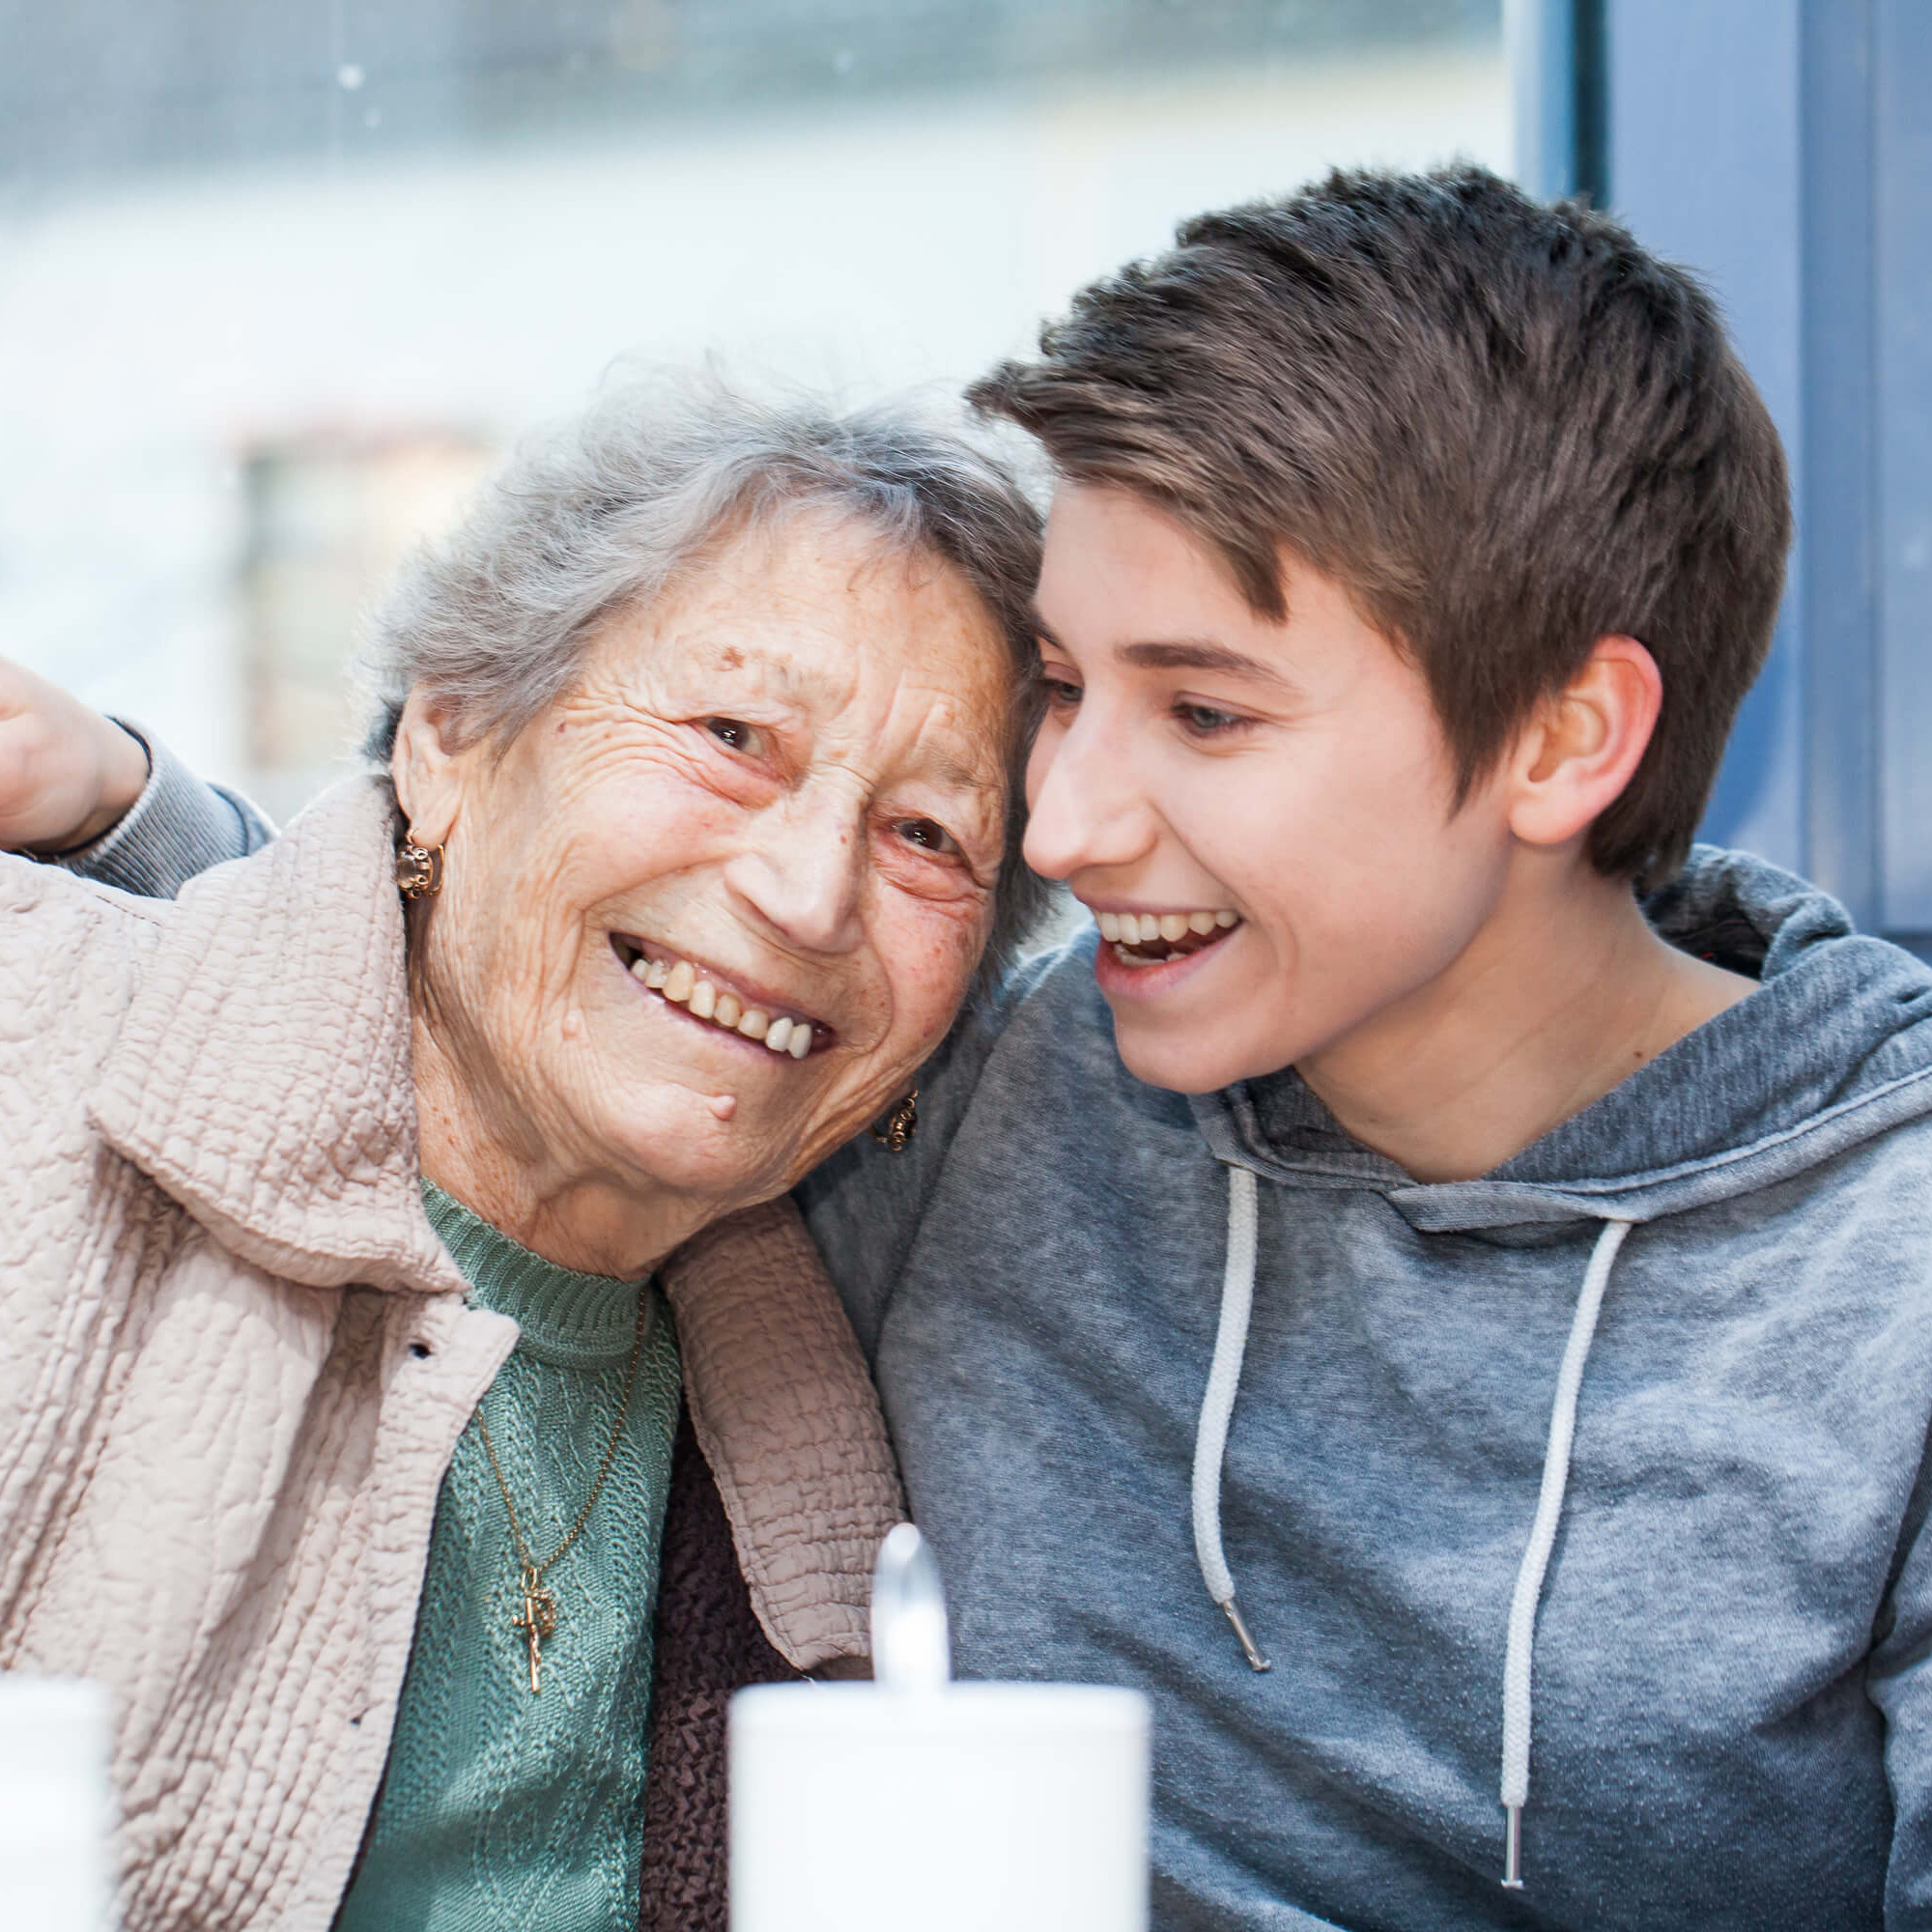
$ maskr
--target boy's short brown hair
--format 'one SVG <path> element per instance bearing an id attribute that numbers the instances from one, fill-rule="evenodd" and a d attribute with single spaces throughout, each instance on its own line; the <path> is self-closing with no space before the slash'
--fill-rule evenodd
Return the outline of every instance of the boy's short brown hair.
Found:
<path id="1" fill-rule="evenodd" d="M 1589 857 L 1602 872 L 1655 886 L 1680 867 L 1712 787 L 1734 714 L 1768 652 L 1791 530 L 1786 467 L 1776 428 L 1729 345 L 1713 300 L 1690 275 L 1647 254 L 1622 226 L 1577 203 L 1543 207 L 1486 170 L 1463 166 L 1424 177 L 1341 171 L 1303 192 L 1190 219 L 1168 253 L 1091 285 L 1041 336 L 1038 360 L 1004 363 L 968 391 L 975 406 L 1031 431 L 1066 479 L 1122 487 L 1165 510 L 1218 550 L 1257 613 L 1285 616 L 1279 559 L 1285 548 L 1346 587 L 1367 618 L 1422 669 L 1457 763 L 1460 800 L 1506 750 L 1538 702 L 1570 681 L 1601 636 L 1626 633 L 1646 644 L 1662 671 L 1663 711 L 1629 787 L 1590 829 Z"/>

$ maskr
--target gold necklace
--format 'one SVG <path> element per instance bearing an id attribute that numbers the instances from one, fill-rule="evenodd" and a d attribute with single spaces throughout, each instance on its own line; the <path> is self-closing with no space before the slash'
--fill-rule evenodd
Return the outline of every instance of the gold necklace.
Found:
<path id="1" fill-rule="evenodd" d="M 521 1614 L 510 1627 L 525 1635 L 527 1650 L 531 1693 L 541 1693 L 541 1645 L 554 1634 L 557 1613 L 554 1596 L 542 1586 L 543 1576 L 574 1544 L 587 1522 L 612 1466 L 627 1419 L 644 1335 L 648 1284 L 639 1287 L 638 1320 L 624 1391 L 600 1470 L 587 1497 L 564 1538 L 548 1556 L 539 1561 L 530 1553 L 480 1405 L 475 1416 L 488 1458 L 505 1504 L 520 1567 Z"/>

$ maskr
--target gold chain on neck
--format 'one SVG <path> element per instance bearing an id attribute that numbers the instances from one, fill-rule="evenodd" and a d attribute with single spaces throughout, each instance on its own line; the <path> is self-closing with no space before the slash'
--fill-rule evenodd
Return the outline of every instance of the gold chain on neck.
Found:
<path id="1" fill-rule="evenodd" d="M 624 1390 L 597 1477 L 569 1530 L 555 1548 L 540 1561 L 531 1554 L 480 1405 L 475 1417 L 486 1452 L 504 1502 L 519 1561 L 523 1614 L 510 1627 L 526 1636 L 532 1694 L 541 1692 L 541 1644 L 555 1632 L 556 1606 L 554 1595 L 542 1587 L 543 1575 L 570 1549 L 586 1524 L 612 1467 L 626 1423 L 641 1351 L 649 1290 L 649 1282 L 639 1286 L 638 1317 Z"/>

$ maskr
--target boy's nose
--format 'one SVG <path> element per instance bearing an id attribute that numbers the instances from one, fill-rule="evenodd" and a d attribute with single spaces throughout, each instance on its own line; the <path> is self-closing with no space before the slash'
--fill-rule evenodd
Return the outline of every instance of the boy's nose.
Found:
<path id="1" fill-rule="evenodd" d="M 1123 750 L 1110 754 L 1096 730 L 1083 729 L 1083 718 L 1051 742 L 1043 740 L 1036 747 L 1029 786 L 1031 801 L 1023 853 L 1031 868 L 1045 877 L 1067 880 L 1091 868 L 1122 866 L 1144 856 L 1151 841 L 1151 815 L 1134 781 L 1132 764 Z"/>

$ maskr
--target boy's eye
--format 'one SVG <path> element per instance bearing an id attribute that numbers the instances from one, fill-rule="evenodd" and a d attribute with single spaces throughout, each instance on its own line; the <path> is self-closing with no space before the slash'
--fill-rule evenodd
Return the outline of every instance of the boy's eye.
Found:
<path id="1" fill-rule="evenodd" d="M 1175 706 L 1175 714 L 1190 732 L 1198 736 L 1211 736 L 1236 728 L 1246 721 L 1239 715 L 1211 706 L 1183 700 Z"/>
<path id="2" fill-rule="evenodd" d="M 759 748 L 759 735 L 753 727 L 738 720 L 723 717 L 711 717 L 703 721 L 704 729 L 719 742 L 735 751 L 753 754 Z"/>

